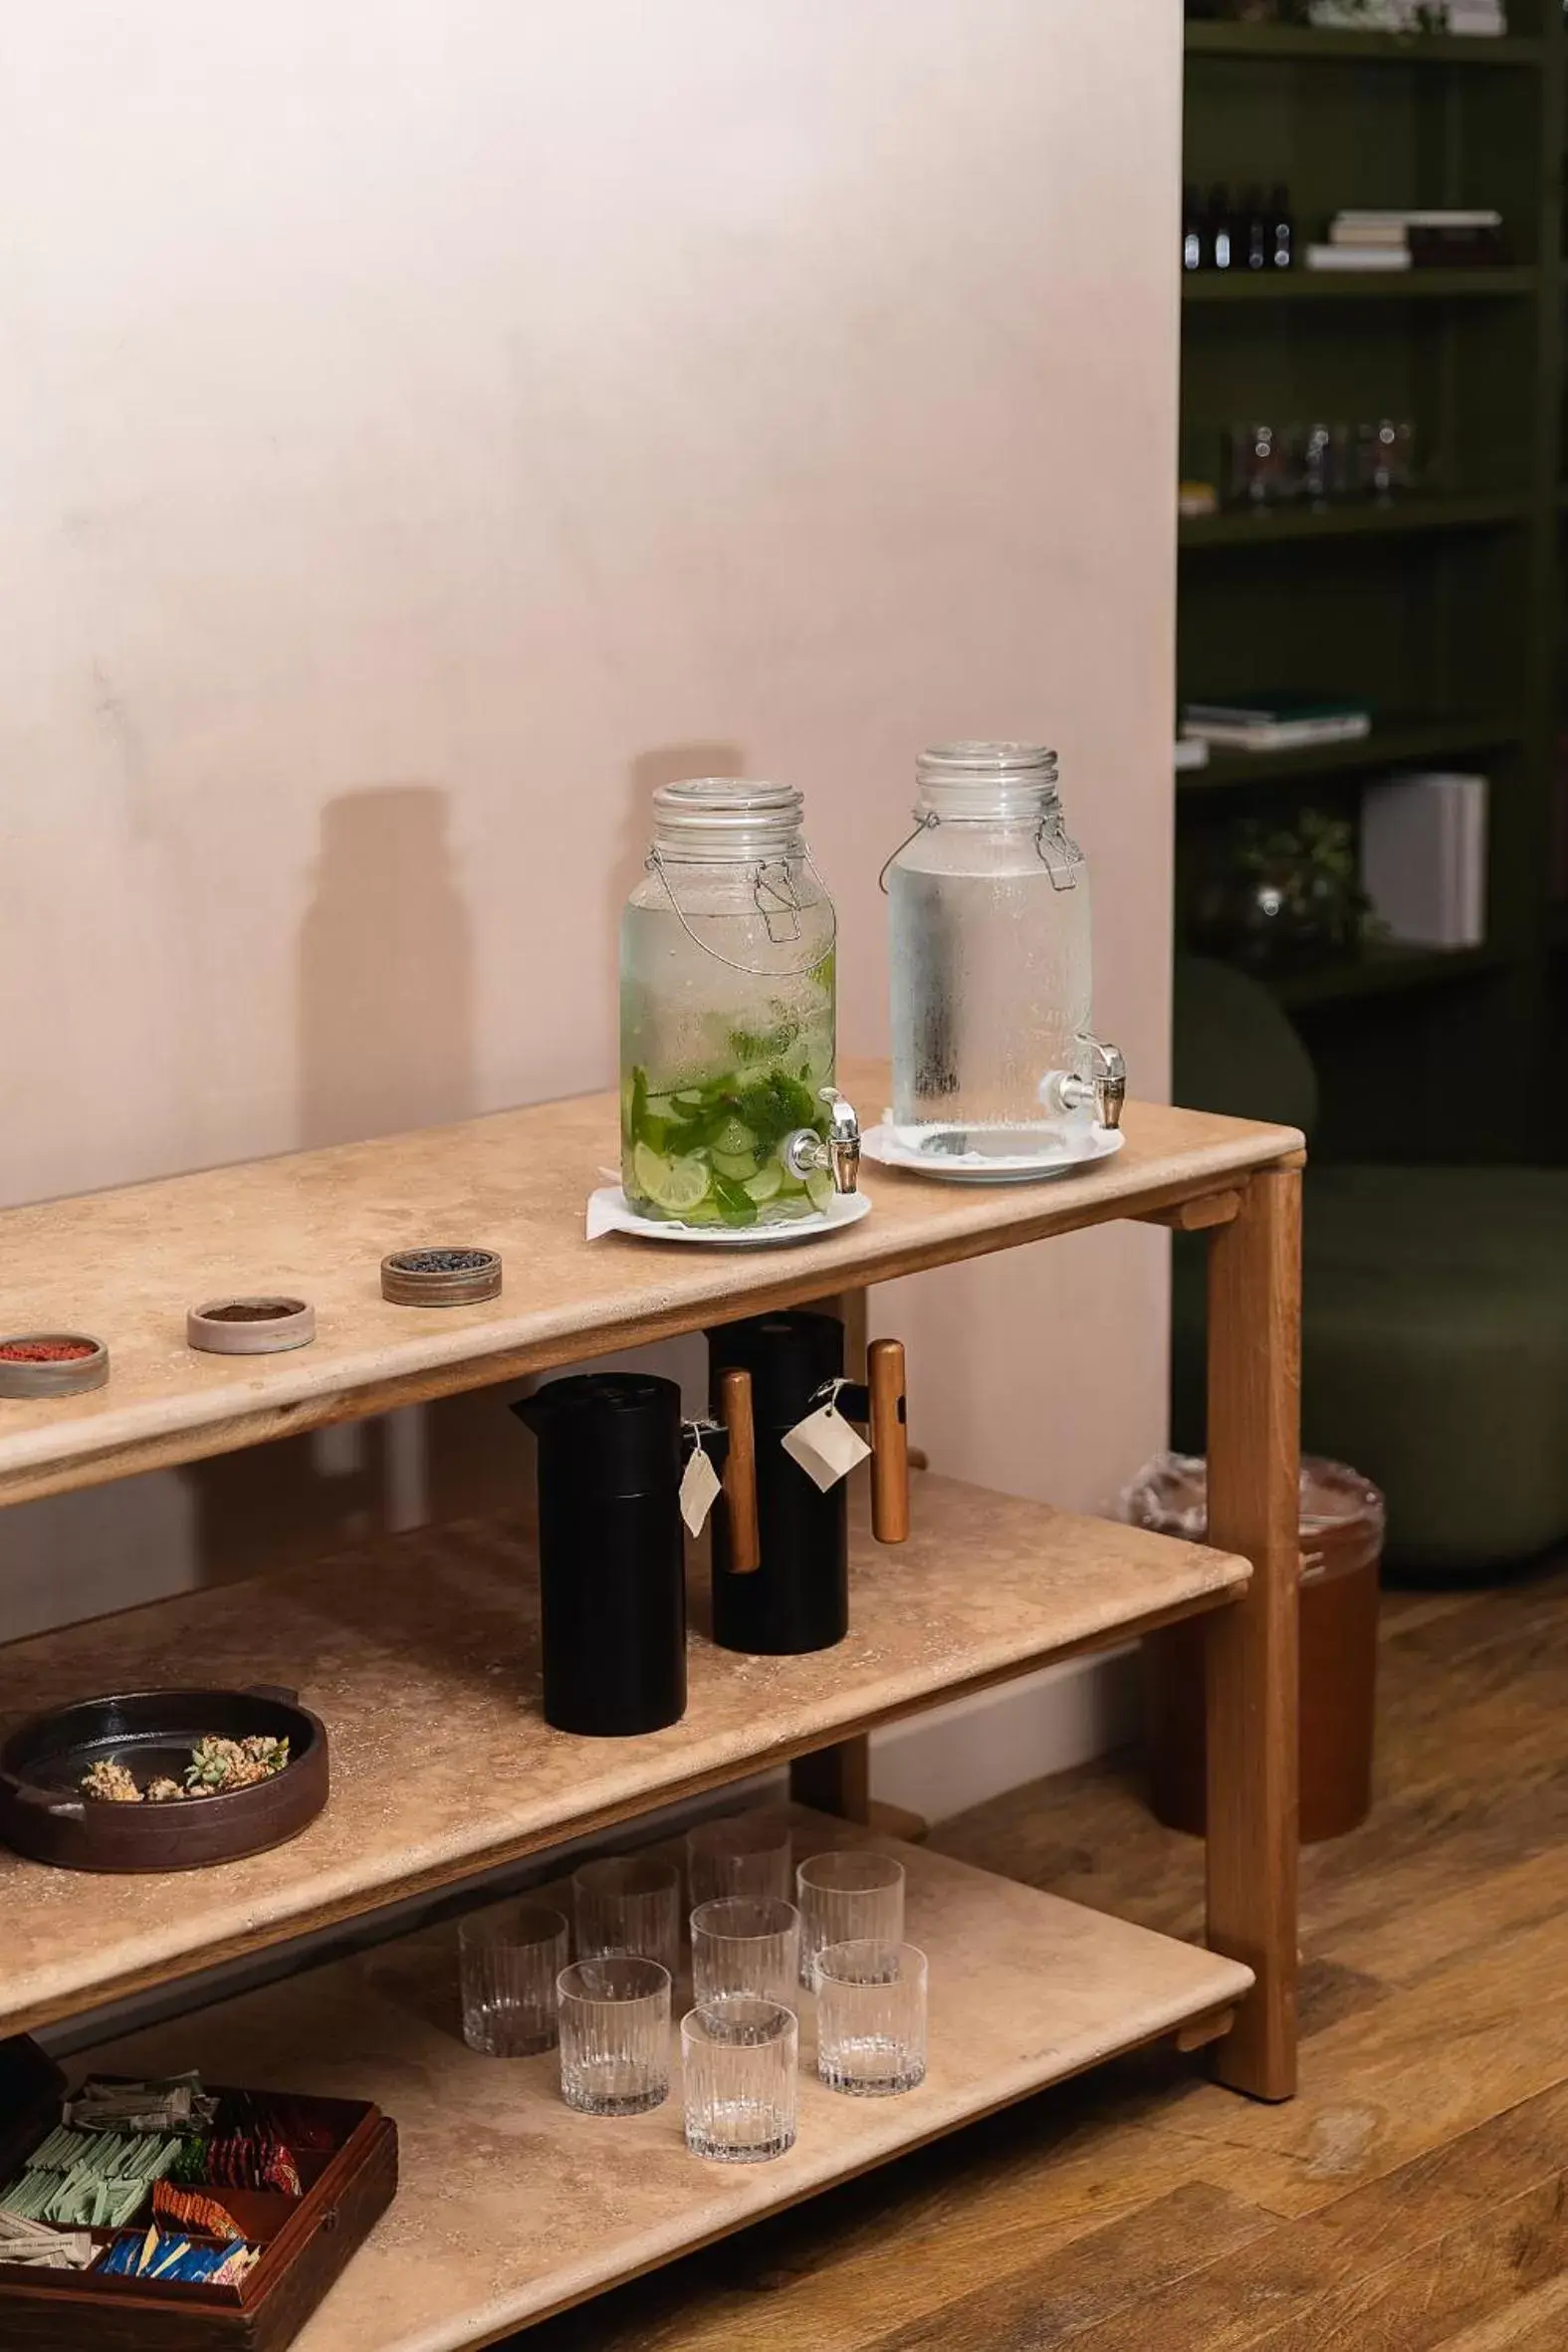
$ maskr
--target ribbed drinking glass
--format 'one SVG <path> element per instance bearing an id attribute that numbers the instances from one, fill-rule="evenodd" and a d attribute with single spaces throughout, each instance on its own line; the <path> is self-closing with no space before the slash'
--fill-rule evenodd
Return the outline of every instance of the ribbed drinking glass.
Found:
<path id="1" fill-rule="evenodd" d="M 686 2143 L 695 2154 L 722 2162 L 761 2162 L 783 2155 L 794 2141 L 799 2029 L 793 2011 L 778 2002 L 730 1995 L 693 2010 L 681 2021 Z"/>
<path id="2" fill-rule="evenodd" d="M 927 2063 L 927 1959 L 913 1946 L 874 1940 L 856 1940 L 826 1947 L 817 1960 L 818 2075 L 829 2088 L 856 2096 L 877 2096 L 910 2091 L 924 2079 Z"/>
<path id="3" fill-rule="evenodd" d="M 787 1819 L 779 1813 L 753 1812 L 702 1823 L 688 1831 L 686 1841 L 689 1891 L 693 1907 L 727 1897 L 776 1898 L 788 1901 L 793 1891 L 790 1830 Z"/>
<path id="4" fill-rule="evenodd" d="M 905 1877 L 903 1865 L 890 1857 L 864 1850 L 840 1850 L 815 1855 L 800 1863 L 796 1874 L 797 1902 L 802 1921 L 800 1983 L 813 1990 L 815 1958 L 825 1946 L 866 1938 L 897 1945 L 903 1938 Z"/>
<path id="5" fill-rule="evenodd" d="M 672 1978 L 678 1973 L 680 1946 L 680 1873 L 673 1864 L 636 1856 L 592 1861 L 577 1868 L 572 1881 L 577 1957 L 581 1960 L 612 1953 L 634 1954 L 661 1964 Z"/>
<path id="6" fill-rule="evenodd" d="M 699 1905 L 691 1914 L 693 1996 L 700 2007 L 727 1996 L 750 1996 L 793 2009 L 798 2003 L 800 1918 L 793 1904 L 777 1899 L 724 1898 Z"/>
<path id="7" fill-rule="evenodd" d="M 671 1982 L 668 1971 L 652 1960 L 627 1955 L 610 1955 L 578 1962 L 560 1972 L 559 1983 L 560 2090 L 564 2104 L 582 2113 L 605 2116 L 634 2115 L 662 2104 L 669 2091 Z"/>
<path id="8" fill-rule="evenodd" d="M 470 2048 L 495 2058 L 535 2054 L 555 2046 L 558 2035 L 557 1981 L 568 1958 L 568 1928 L 564 1916 L 550 1907 L 522 1902 L 462 1920 L 458 1931 L 464 2038 Z"/>

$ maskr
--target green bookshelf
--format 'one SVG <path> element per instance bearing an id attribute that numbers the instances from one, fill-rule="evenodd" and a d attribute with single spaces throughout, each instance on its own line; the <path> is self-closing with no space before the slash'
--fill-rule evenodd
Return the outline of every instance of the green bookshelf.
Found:
<path id="1" fill-rule="evenodd" d="M 1485 947 L 1439 950 L 1374 942 L 1355 956 L 1348 956 L 1273 980 L 1270 987 L 1283 1005 L 1295 1009 L 1360 1000 L 1416 989 L 1423 990 L 1499 971 L 1506 960 L 1496 951 Z"/>
<path id="2" fill-rule="evenodd" d="M 1290 752 L 1256 753 L 1213 750 L 1206 767 L 1180 772 L 1177 785 L 1181 793 L 1202 793 L 1262 784 L 1278 787 L 1386 772 L 1405 766 L 1447 764 L 1481 759 L 1495 752 L 1517 747 L 1516 721 L 1470 716 L 1466 717 L 1393 720 L 1377 725 L 1367 738 Z"/>
<path id="3" fill-rule="evenodd" d="M 1401 536 L 1412 533 L 1499 528 L 1529 521 L 1532 510 L 1526 498 L 1487 496 L 1460 497 L 1415 496 L 1385 504 L 1361 503 L 1297 508 L 1228 511 L 1181 521 L 1178 537 L 1181 549 L 1258 549 L 1288 541 Z"/>
<path id="4" fill-rule="evenodd" d="M 1544 63 L 1544 43 L 1533 37 L 1480 38 L 1441 35 L 1406 35 L 1266 24 L 1195 22 L 1186 25 L 1186 48 L 1190 58 L 1255 59 L 1326 65 L 1382 64 L 1401 67 L 1513 68 L 1539 70 Z"/>
<path id="5" fill-rule="evenodd" d="M 1391 303 L 1515 299 L 1536 296 L 1540 287 L 1540 273 L 1528 264 L 1449 269 L 1430 267 L 1397 272 L 1313 270 L 1196 273 L 1183 276 L 1183 302 L 1189 306 L 1273 305 L 1316 301 Z"/>
<path id="6" fill-rule="evenodd" d="M 1563 172 L 1568 36 L 1557 0 L 1510 0 L 1507 37 L 1406 36 L 1281 24 L 1191 22 L 1186 27 L 1185 178 L 1201 187 L 1289 184 L 1298 248 L 1321 240 L 1339 207 L 1496 206 L 1512 258 L 1503 266 L 1359 275 L 1305 271 L 1183 275 L 1182 477 L 1223 484 L 1226 437 L 1238 421 L 1412 419 L 1421 488 L 1402 502 L 1222 512 L 1179 524 L 1179 698 L 1232 699 L 1270 689 L 1365 699 L 1378 721 L 1368 739 L 1281 755 L 1220 754 L 1178 779 L 1179 926 L 1236 820 L 1255 813 L 1282 823 L 1303 807 L 1357 818 L 1365 783 L 1405 767 L 1472 768 L 1490 778 L 1486 945 L 1451 952 L 1387 945 L 1277 980 L 1275 992 L 1301 1026 L 1323 1078 L 1325 1149 L 1446 1157 L 1455 1149 L 1454 1069 L 1488 1066 L 1502 1105 L 1477 1146 L 1503 1157 L 1542 1149 L 1552 978 L 1564 970 L 1550 898 L 1550 760 L 1561 616 L 1568 616 L 1568 466 L 1562 454 Z"/>

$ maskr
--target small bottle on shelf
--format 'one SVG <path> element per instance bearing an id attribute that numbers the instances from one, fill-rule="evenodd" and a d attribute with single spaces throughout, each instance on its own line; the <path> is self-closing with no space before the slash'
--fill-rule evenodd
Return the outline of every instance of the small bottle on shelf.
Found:
<path id="1" fill-rule="evenodd" d="M 1267 210 L 1267 235 L 1269 266 L 1277 270 L 1288 270 L 1294 266 L 1294 225 L 1287 186 L 1279 182 L 1270 191 Z"/>
<path id="2" fill-rule="evenodd" d="M 1249 271 L 1260 272 L 1272 265 L 1273 237 L 1269 206 L 1265 204 L 1263 189 L 1249 185 L 1240 192 L 1236 215 L 1240 247 L 1237 261 Z"/>
<path id="3" fill-rule="evenodd" d="M 1200 191 L 1194 183 L 1186 183 L 1183 193 L 1182 258 L 1184 272 L 1196 272 L 1205 266 L 1204 216 Z"/>
<path id="4" fill-rule="evenodd" d="M 1215 183 L 1210 190 L 1205 222 L 1204 247 L 1207 265 L 1217 270 L 1228 271 L 1236 265 L 1234 226 L 1228 187 L 1223 183 Z"/>

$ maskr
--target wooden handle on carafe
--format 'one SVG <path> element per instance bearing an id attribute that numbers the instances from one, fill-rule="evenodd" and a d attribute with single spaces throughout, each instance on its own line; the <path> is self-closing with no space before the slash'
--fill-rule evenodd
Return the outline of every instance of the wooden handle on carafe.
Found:
<path id="1" fill-rule="evenodd" d="M 762 1565 L 752 1383 L 749 1371 L 731 1366 L 721 1376 L 721 1415 L 730 1439 L 722 1481 L 728 1517 L 729 1572 L 737 1574 L 755 1573 Z"/>
<path id="2" fill-rule="evenodd" d="M 906 1366 L 904 1345 L 896 1339 L 878 1338 L 867 1349 L 867 1386 L 869 1397 L 869 1434 L 873 1451 L 871 1469 L 873 1534 L 879 1541 L 890 1544 L 904 1541 L 910 1532 L 909 1454 L 906 1412 Z"/>

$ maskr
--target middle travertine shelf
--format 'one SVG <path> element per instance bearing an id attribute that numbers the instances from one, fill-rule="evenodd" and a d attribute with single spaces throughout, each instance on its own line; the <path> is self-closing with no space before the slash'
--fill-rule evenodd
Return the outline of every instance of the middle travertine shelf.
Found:
<path id="1" fill-rule="evenodd" d="M 837 1648 L 787 1659 L 734 1655 L 692 1634 L 689 1709 L 681 1724 L 642 1738 L 592 1742 L 550 1731 L 540 1716 L 535 1570 L 521 1529 L 482 1523 L 395 1538 L 355 1554 L 38 1637 L 0 1651 L 0 1723 L 95 1693 L 173 1685 L 288 1685 L 329 1724 L 334 1793 L 327 1811 L 301 1838 L 270 1853 L 188 1874 L 116 1877 L 68 1873 L 0 1852 L 0 2035 L 22 2031 L 486 1869 L 1037 1666 L 1232 1600 L 1250 1576 L 1244 1559 L 935 1476 L 920 1478 L 910 1542 L 884 1549 L 857 1526 L 851 1556 L 851 1633 Z"/>

